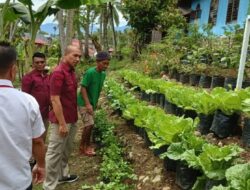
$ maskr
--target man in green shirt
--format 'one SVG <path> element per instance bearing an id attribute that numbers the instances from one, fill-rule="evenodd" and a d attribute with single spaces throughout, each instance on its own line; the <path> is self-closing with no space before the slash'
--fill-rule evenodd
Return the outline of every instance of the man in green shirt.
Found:
<path id="1" fill-rule="evenodd" d="M 78 104 L 80 113 L 84 124 L 84 128 L 82 132 L 82 137 L 80 147 L 80 153 L 84 155 L 91 156 L 95 155 L 95 151 L 93 147 L 91 147 L 90 142 L 90 140 L 92 129 L 94 125 L 94 111 L 96 108 L 102 87 L 106 76 L 105 72 L 109 65 L 109 63 L 110 57 L 108 53 L 103 51 L 97 53 L 96 58 L 97 66 L 91 68 L 87 70 L 83 77 L 81 84 L 81 90 L 78 96 Z"/>

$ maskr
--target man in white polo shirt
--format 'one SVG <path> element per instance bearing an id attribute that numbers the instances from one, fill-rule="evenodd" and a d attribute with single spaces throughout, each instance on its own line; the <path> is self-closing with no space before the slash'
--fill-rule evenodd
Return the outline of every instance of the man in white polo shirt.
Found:
<path id="1" fill-rule="evenodd" d="M 45 170 L 44 172 L 45 164 L 45 151 L 42 136 L 45 130 L 37 101 L 30 95 L 13 88 L 12 82 L 14 81 L 16 73 L 16 53 L 15 49 L 5 42 L 0 42 L 0 117 L 0 148 L 1 152 L 0 157 L 0 190 L 32 190 L 32 177 L 29 162 L 32 152 L 37 162 L 37 163 L 33 170 L 33 183 L 40 183 L 44 180 Z"/>

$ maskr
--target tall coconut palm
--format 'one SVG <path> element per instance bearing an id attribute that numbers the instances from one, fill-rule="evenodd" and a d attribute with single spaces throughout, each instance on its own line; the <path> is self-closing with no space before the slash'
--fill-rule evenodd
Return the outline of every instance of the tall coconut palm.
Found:
<path id="1" fill-rule="evenodd" d="M 113 42 L 113 46 L 116 52 L 117 48 L 117 40 L 115 28 L 115 24 L 117 27 L 119 24 L 119 16 L 118 11 L 120 10 L 121 4 L 120 2 L 113 0 L 109 0 L 108 3 L 103 3 L 101 6 L 101 12 L 99 20 L 100 26 L 100 35 L 101 43 L 102 43 L 105 50 L 108 50 L 109 45 L 108 42 L 108 28 L 110 27 L 112 31 L 113 37 L 112 35 Z"/>
<path id="2" fill-rule="evenodd" d="M 119 24 L 119 16 L 118 11 L 120 10 L 121 4 L 118 2 L 110 2 L 108 3 L 109 15 L 109 19 L 112 30 L 113 36 L 113 46 L 116 53 L 117 49 L 117 38 L 115 29 L 115 25 L 118 26 Z"/>
<path id="3" fill-rule="evenodd" d="M 60 9 L 60 11 L 58 11 L 57 16 L 59 31 L 59 35 L 61 51 L 62 55 L 64 54 L 64 49 L 65 51 L 66 46 L 70 44 L 74 35 L 74 21 L 75 9 L 71 9 L 67 10 Z"/>
<path id="4" fill-rule="evenodd" d="M 105 51 L 107 51 L 109 46 L 108 43 L 108 22 L 109 18 L 108 9 L 108 5 L 107 3 L 103 3 L 102 6 L 102 14 L 101 16 L 103 33 L 102 38 L 103 47 Z"/>
<path id="5" fill-rule="evenodd" d="M 57 6 L 61 7 L 59 8 L 68 9 L 78 8 L 82 5 L 100 5 L 105 4 L 109 1 L 107 0 L 79 0 L 69 1 L 61 0 L 57 0 L 56 2 Z M 88 30 L 87 33 L 89 33 Z"/>

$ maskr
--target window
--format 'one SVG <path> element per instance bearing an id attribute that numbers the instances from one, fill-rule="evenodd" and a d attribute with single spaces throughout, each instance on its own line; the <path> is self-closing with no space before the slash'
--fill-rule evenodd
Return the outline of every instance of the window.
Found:
<path id="1" fill-rule="evenodd" d="M 226 23 L 228 23 L 232 22 L 237 21 L 238 16 L 239 4 L 240 0 L 228 0 L 228 5 L 227 14 Z"/>
<path id="2" fill-rule="evenodd" d="M 212 0 L 211 3 L 210 10 L 209 19 L 209 23 L 213 24 L 211 25 L 216 25 L 217 18 L 218 6 L 218 0 Z"/>

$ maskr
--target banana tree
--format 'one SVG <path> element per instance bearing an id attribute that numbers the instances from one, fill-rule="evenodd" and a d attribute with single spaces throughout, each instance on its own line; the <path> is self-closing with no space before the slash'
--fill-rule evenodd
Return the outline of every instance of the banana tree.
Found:
<path id="1" fill-rule="evenodd" d="M 58 11 L 58 9 L 53 7 L 55 4 L 55 0 L 49 0 L 45 3 L 39 7 L 37 11 L 32 10 L 32 6 L 33 6 L 32 0 L 19 0 L 19 3 L 14 3 L 10 4 L 11 9 L 12 8 L 16 15 L 18 15 L 23 22 L 29 26 L 30 34 L 30 39 L 27 44 L 27 53 L 26 58 L 25 69 L 27 72 L 28 68 L 28 67 L 32 60 L 32 56 L 34 52 L 35 48 L 35 41 L 38 30 L 39 30 L 42 23 L 46 18 L 48 16 L 54 14 Z"/>
<path id="2" fill-rule="evenodd" d="M 6 0 L 4 3 L 0 3 L 0 40 L 6 40 L 7 38 L 8 32 L 9 34 L 9 40 L 11 40 L 11 34 L 13 37 L 13 34 L 15 30 L 12 26 L 16 26 L 18 22 L 17 20 L 19 17 L 20 16 L 16 15 L 9 5 L 10 5 L 10 0 Z M 12 28 L 12 30 L 9 29 Z"/>

